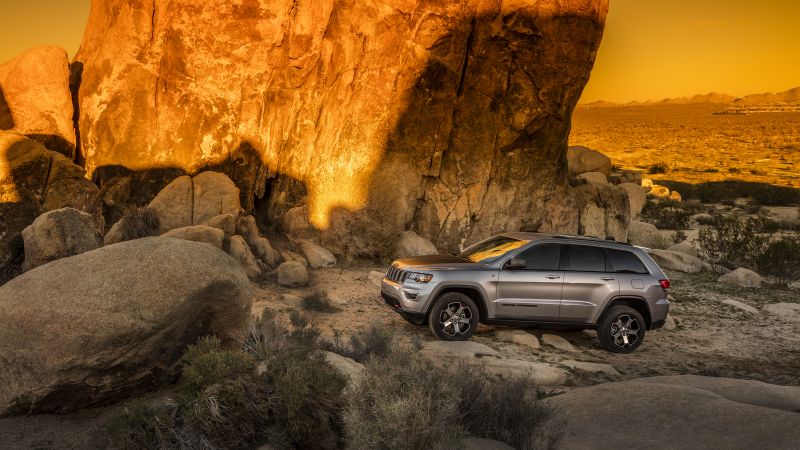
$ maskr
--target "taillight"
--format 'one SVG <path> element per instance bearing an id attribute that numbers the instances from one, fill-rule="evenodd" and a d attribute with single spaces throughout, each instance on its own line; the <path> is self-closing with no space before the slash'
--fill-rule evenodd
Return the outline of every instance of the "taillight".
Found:
<path id="1" fill-rule="evenodd" d="M 663 280 L 659 280 L 659 282 L 662 288 L 665 289 L 669 289 L 670 287 L 670 281 L 667 279 L 661 279 Z"/>

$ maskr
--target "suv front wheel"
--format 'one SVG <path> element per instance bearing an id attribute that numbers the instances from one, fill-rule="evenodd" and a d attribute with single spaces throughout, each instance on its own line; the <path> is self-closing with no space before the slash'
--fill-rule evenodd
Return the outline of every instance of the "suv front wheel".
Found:
<path id="1" fill-rule="evenodd" d="M 479 321 L 479 312 L 477 306 L 472 299 L 465 295 L 457 292 L 451 292 L 444 294 L 437 298 L 433 305 L 429 315 L 429 326 L 433 333 L 441 340 L 454 341 L 468 340 L 471 337 L 478 325 Z"/>
<path id="2" fill-rule="evenodd" d="M 645 322 L 641 314 L 636 310 L 628 306 L 618 305 L 610 308 L 603 316 L 598 325 L 597 333 L 600 343 L 608 350 L 617 353 L 628 353 L 632 352 L 641 345 L 644 340 L 645 334 Z"/>

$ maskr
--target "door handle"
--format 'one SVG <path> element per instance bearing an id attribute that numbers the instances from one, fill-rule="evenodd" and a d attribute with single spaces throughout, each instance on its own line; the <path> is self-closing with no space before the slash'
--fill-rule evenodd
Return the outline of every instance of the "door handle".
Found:
<path id="1" fill-rule="evenodd" d="M 615 279 L 614 277 L 610 277 L 606 276 L 607 277 L 603 277 L 600 279 L 607 281 L 613 280 Z"/>
<path id="2" fill-rule="evenodd" d="M 558 279 L 561 277 L 557 275 L 546 275 L 545 278 L 550 279 Z"/>

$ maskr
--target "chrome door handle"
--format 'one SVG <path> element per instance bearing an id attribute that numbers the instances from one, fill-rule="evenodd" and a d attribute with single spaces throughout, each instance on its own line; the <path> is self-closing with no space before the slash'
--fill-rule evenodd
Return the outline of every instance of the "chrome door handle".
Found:
<path id="1" fill-rule="evenodd" d="M 546 275 L 545 278 L 550 279 L 558 279 L 561 277 L 557 275 Z"/>
<path id="2" fill-rule="evenodd" d="M 616 278 L 612 277 L 603 277 L 600 279 L 607 281 L 613 280 Z"/>

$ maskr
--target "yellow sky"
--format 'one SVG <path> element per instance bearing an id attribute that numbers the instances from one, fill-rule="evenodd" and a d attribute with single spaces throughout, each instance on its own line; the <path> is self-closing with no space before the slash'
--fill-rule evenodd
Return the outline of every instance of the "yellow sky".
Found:
<path id="1" fill-rule="evenodd" d="M 592 74 L 581 101 L 589 102 L 601 99 L 618 102 L 684 96 L 715 91 L 739 96 L 758 92 L 786 90 L 800 85 L 800 0 L 612 0 L 603 39 Z"/>
<path id="2" fill-rule="evenodd" d="M 588 102 L 601 99 L 620 102 L 690 95 L 714 91 L 737 95 L 768 91 L 781 91 L 800 85 L 800 0 L 612 0 L 604 37 L 594 69 L 581 101 Z M 77 51 L 88 14 L 90 0 L 0 0 L 0 62 L 7 60 L 31 47 L 42 44 L 55 44 L 66 48 L 71 57 Z"/>

